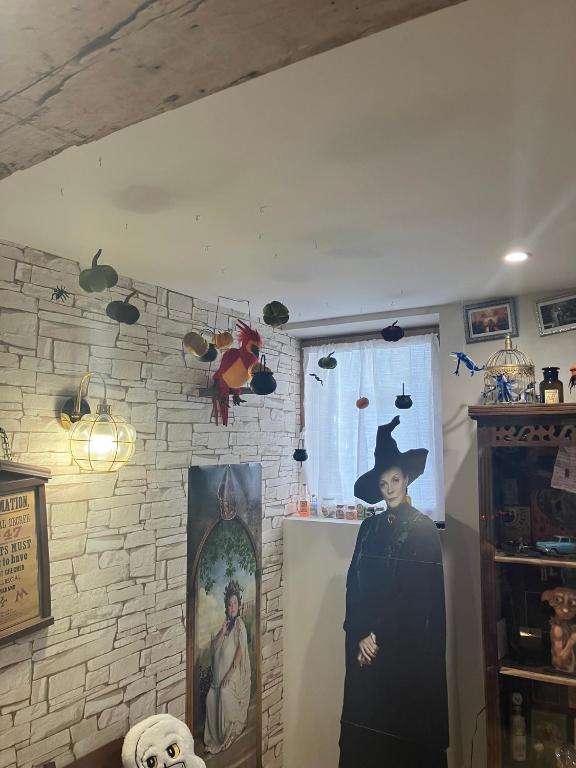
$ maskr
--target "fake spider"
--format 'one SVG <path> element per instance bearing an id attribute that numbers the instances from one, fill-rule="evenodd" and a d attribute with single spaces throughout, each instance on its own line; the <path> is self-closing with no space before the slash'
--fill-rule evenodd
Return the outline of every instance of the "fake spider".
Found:
<path id="1" fill-rule="evenodd" d="M 56 301 L 65 302 L 72 295 L 62 286 L 57 286 L 53 290 L 51 300 Z"/>

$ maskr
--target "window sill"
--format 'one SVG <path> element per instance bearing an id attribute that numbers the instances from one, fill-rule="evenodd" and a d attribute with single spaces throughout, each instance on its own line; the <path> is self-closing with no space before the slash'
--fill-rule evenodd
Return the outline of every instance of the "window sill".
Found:
<path id="1" fill-rule="evenodd" d="M 295 514 L 287 514 L 284 519 L 286 520 L 304 522 L 311 522 L 341 525 L 350 525 L 359 526 L 363 521 L 358 519 L 354 520 L 327 518 L 319 516 L 310 516 L 306 517 Z"/>

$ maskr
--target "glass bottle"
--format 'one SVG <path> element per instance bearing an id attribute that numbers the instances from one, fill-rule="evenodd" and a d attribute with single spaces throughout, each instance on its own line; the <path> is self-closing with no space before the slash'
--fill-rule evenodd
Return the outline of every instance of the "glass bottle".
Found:
<path id="1" fill-rule="evenodd" d="M 321 512 L 323 517 L 327 518 L 331 518 L 335 517 L 335 513 L 336 503 L 334 497 L 323 497 L 321 504 Z"/>
<path id="2" fill-rule="evenodd" d="M 315 494 L 311 494 L 310 501 L 310 515 L 313 516 L 317 516 L 318 514 L 318 502 L 317 495 Z"/>
<path id="3" fill-rule="evenodd" d="M 298 515 L 302 517 L 310 517 L 310 498 L 308 493 L 307 484 L 303 483 L 302 493 L 300 494 L 298 502 Z"/>
<path id="4" fill-rule="evenodd" d="M 540 385 L 540 399 L 542 403 L 549 404 L 558 404 L 564 402 L 563 384 L 558 377 L 559 367 L 543 367 L 544 378 Z"/>
<path id="5" fill-rule="evenodd" d="M 519 692 L 513 692 L 511 699 L 512 706 L 511 727 L 511 758 L 514 763 L 527 763 L 527 746 L 526 723 L 524 716 L 522 714 L 522 709 L 523 697 Z"/>

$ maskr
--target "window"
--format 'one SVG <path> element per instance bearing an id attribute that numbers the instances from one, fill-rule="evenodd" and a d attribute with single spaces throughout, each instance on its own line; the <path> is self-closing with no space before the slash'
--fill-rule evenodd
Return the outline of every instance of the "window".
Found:
<path id="1" fill-rule="evenodd" d="M 358 341 L 333 345 L 310 346 L 304 349 L 304 397 L 305 437 L 309 458 L 304 466 L 310 491 L 321 498 L 335 497 L 337 503 L 353 503 L 353 485 L 359 476 L 374 466 L 374 452 L 377 429 L 380 424 L 388 423 L 395 415 L 400 415 L 400 424 L 393 433 L 401 452 L 413 448 L 427 448 L 429 452 L 425 473 L 410 486 L 409 491 L 414 506 L 438 522 L 444 522 L 444 509 L 441 406 L 438 337 L 432 334 L 404 338 L 396 343 L 384 343 L 380 340 Z M 407 394 L 412 395 L 413 407 L 407 410 L 398 410 L 395 406 L 396 395 L 401 394 L 403 382 Z M 318 359 L 334 351 L 338 366 L 331 370 L 319 369 Z M 356 408 L 356 399 L 366 396 L 371 404 L 363 410 Z M 319 376 L 323 383 L 318 382 L 311 374 Z"/>

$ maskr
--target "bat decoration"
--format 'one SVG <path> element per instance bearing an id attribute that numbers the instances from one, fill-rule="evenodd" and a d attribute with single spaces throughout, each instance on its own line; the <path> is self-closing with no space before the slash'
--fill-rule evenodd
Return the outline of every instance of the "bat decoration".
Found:
<path id="1" fill-rule="evenodd" d="M 312 377 L 317 381 L 323 386 L 323 381 L 318 375 L 314 373 L 311 373 L 308 375 Z"/>
<path id="2" fill-rule="evenodd" d="M 459 376 L 460 365 L 464 364 L 467 369 L 471 371 L 470 375 L 473 376 L 477 372 L 483 371 L 485 366 L 479 367 L 476 363 L 469 358 L 464 352 L 455 352 L 450 355 L 458 360 L 457 365 L 453 375 Z"/>
<path id="3" fill-rule="evenodd" d="M 70 298 L 71 294 L 62 286 L 56 286 L 53 290 L 52 294 L 51 301 L 61 302 L 64 303 Z"/>
<path id="4" fill-rule="evenodd" d="M 571 394 L 572 390 L 576 387 L 576 367 L 572 367 L 570 370 L 571 376 L 569 383 L 569 390 Z"/>

